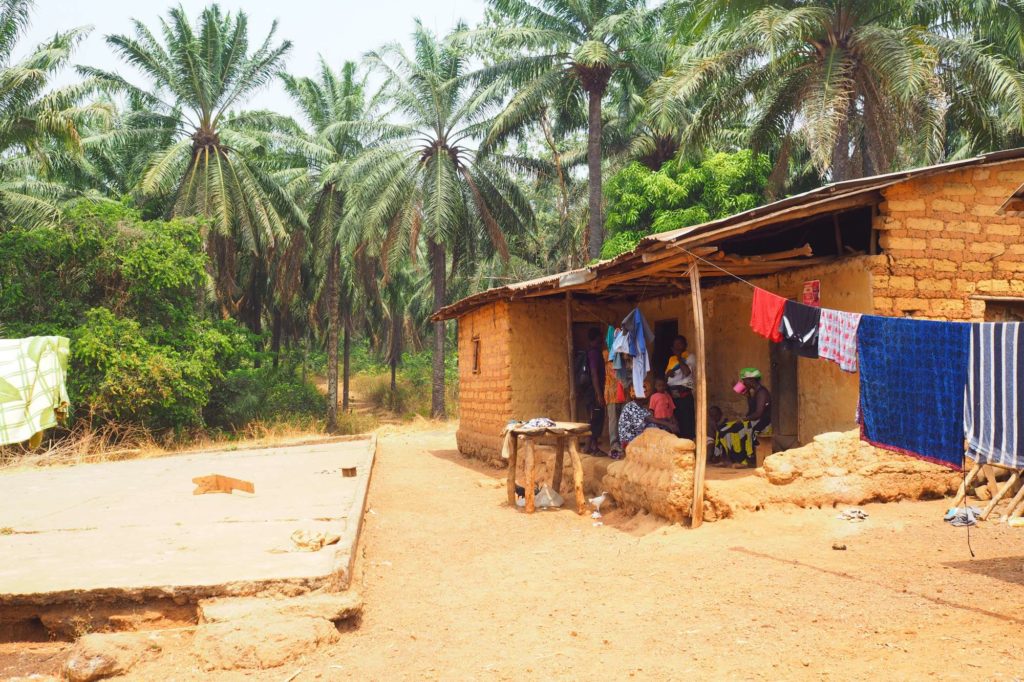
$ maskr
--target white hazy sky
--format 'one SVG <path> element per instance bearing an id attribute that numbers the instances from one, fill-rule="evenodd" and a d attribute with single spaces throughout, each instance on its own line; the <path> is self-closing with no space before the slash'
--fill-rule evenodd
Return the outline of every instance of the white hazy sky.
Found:
<path id="1" fill-rule="evenodd" d="M 461 19 L 472 25 L 483 18 L 484 0 L 289 0 L 283 3 L 264 0 L 226 0 L 219 3 L 226 10 L 244 10 L 249 16 L 250 44 L 262 42 L 274 19 L 278 20 L 278 38 L 292 40 L 293 46 L 286 63 L 287 71 L 299 75 L 314 75 L 320 53 L 337 69 L 347 59 L 358 60 L 367 52 L 389 42 L 398 41 L 408 46 L 414 18 L 420 18 L 425 26 L 443 35 Z M 19 51 L 24 51 L 60 30 L 91 24 L 93 32 L 77 51 L 73 62 L 117 71 L 142 85 L 141 75 L 115 57 L 104 41 L 105 34 L 131 32 L 130 19 L 137 18 L 155 30 L 157 20 L 174 3 L 148 0 L 36 0 L 32 23 Z M 266 108 L 295 115 L 296 111 L 277 82 L 255 95 L 247 108 Z M 190 17 L 194 17 L 209 3 L 202 0 L 181 0 Z M 74 76 L 69 72 L 60 79 L 69 82 Z"/>

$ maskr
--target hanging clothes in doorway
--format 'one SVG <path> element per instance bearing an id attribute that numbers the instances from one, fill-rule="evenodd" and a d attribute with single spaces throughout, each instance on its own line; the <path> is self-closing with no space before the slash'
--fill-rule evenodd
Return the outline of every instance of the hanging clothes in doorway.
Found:
<path id="1" fill-rule="evenodd" d="M 976 323 L 970 325 L 970 350 L 964 418 L 964 429 L 967 442 L 967 455 L 979 463 L 990 463 L 1013 469 L 1024 469 L 1024 394 L 1024 342 L 1020 323 Z"/>
<path id="2" fill-rule="evenodd" d="M 861 427 L 861 439 L 876 446 L 960 469 L 964 455 L 963 439 L 964 389 L 966 383 L 970 348 L 970 324 L 863 315 L 860 321 L 857 340 L 860 371 L 859 419 Z"/>
<path id="3" fill-rule="evenodd" d="M 648 350 L 648 346 L 654 342 L 655 334 L 638 308 L 634 308 L 622 322 L 622 327 L 627 335 L 630 355 L 633 355 L 632 372 L 633 388 L 637 399 L 646 397 L 644 381 L 650 369 L 650 360 Z"/>

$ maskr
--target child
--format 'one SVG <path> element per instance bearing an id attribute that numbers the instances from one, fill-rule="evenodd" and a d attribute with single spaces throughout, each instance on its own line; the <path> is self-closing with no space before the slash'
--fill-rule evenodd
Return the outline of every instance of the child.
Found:
<path id="1" fill-rule="evenodd" d="M 675 404 L 669 392 L 668 384 L 664 377 L 657 377 L 654 381 L 654 391 L 649 400 L 649 407 L 652 413 L 651 423 L 670 432 L 678 434 L 678 424 L 674 416 Z"/>

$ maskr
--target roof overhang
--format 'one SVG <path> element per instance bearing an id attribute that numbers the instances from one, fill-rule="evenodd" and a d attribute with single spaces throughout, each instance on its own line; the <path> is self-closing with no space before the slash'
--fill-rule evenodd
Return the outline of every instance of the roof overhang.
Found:
<path id="1" fill-rule="evenodd" d="M 736 236 L 789 222 L 878 205 L 886 188 L 914 179 L 950 172 L 972 166 L 995 164 L 1024 158 L 1024 147 L 927 167 L 831 184 L 723 218 L 697 225 L 645 237 L 634 250 L 583 268 L 491 289 L 472 295 L 441 309 L 433 316 L 434 320 L 453 319 L 492 301 L 563 295 L 571 291 L 599 295 L 644 296 L 652 286 L 671 291 L 689 291 L 684 277 L 692 263 L 698 262 L 701 278 L 727 276 L 725 270 L 743 276 L 754 276 L 828 262 L 835 257 L 817 258 L 810 254 L 784 252 L 743 258 L 731 257 L 719 250 L 720 243 Z M 1012 210 L 1024 210 L 1024 189 L 1023 185 L 1004 206 L 1016 200 Z M 715 267 L 716 261 L 720 262 L 721 271 Z"/>

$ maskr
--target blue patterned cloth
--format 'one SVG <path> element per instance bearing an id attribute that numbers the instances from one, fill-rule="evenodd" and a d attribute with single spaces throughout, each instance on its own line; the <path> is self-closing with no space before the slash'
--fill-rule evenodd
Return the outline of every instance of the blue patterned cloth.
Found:
<path id="1" fill-rule="evenodd" d="M 859 418 L 862 439 L 876 446 L 960 469 L 964 455 L 964 391 L 967 381 L 970 347 L 970 324 L 883 317 L 863 315 L 857 333 L 860 380 Z"/>

